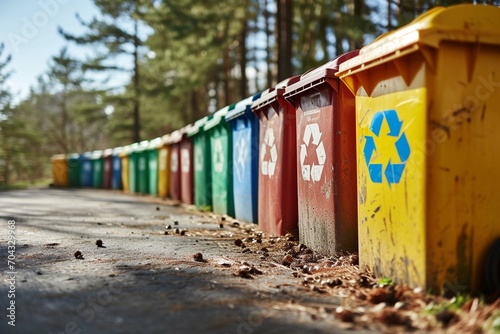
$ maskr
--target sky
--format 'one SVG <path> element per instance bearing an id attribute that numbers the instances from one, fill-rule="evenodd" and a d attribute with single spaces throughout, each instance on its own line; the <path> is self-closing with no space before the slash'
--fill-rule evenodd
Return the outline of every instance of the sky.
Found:
<path id="1" fill-rule="evenodd" d="M 47 70 L 50 58 L 58 53 L 64 46 L 68 44 L 58 32 L 56 27 L 61 26 L 67 31 L 78 35 L 86 30 L 78 21 L 74 14 L 78 13 L 86 22 L 100 13 L 91 0 L 0 0 L 0 39 L 5 45 L 4 55 L 9 54 L 13 57 L 9 67 L 13 72 L 8 83 L 15 95 L 15 102 L 27 96 L 30 86 L 35 85 L 37 77 Z M 80 47 L 69 44 L 69 51 L 74 56 L 80 56 L 86 52 Z M 91 50 L 88 46 L 85 50 Z"/>

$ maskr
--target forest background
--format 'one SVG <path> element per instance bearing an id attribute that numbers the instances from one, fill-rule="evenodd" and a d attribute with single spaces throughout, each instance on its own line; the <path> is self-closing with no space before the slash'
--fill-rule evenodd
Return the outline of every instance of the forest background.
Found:
<path id="1" fill-rule="evenodd" d="M 93 0 L 101 14 L 88 21 L 80 19 L 85 32 L 78 35 L 62 26 L 59 31 L 69 44 L 88 45 L 95 52 L 90 56 L 73 55 L 66 47 L 55 51 L 45 71 L 20 101 L 6 84 L 14 74 L 9 66 L 13 56 L 5 52 L 5 40 L 0 42 L 0 187 L 21 182 L 33 183 L 50 177 L 50 158 L 52 154 L 80 152 L 119 146 L 164 135 L 221 108 L 264 90 L 293 75 L 301 74 L 348 51 L 360 48 L 382 34 L 402 26 L 433 7 L 469 3 L 500 5 L 500 1 L 414 0 Z M 118 86 L 109 83 L 115 75 L 126 75 L 126 83 Z"/>

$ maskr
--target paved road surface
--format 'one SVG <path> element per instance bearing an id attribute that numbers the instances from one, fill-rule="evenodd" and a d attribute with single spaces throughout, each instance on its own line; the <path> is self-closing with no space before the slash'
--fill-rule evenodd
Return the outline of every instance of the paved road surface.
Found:
<path id="1" fill-rule="evenodd" d="M 239 229 L 232 227 L 228 222 L 220 229 L 220 217 L 204 214 L 190 208 L 170 205 L 155 198 L 134 196 L 111 191 L 89 190 L 32 189 L 0 192 L 0 244 L 2 276 L 0 291 L 1 318 L 0 333 L 282 333 L 358 333 L 344 328 L 327 309 L 336 309 L 340 299 L 311 293 L 299 284 L 289 269 L 273 265 L 256 254 L 246 254 L 233 243 Z M 8 274 L 8 221 L 15 221 L 15 275 Z M 250 280 L 236 276 L 242 260 L 264 272 Z M 10 326 L 7 307 L 15 299 L 15 327 Z M 9 298 L 10 276 L 15 276 L 15 298 Z M 195 262 L 192 257 L 195 252 L 201 252 L 206 262 Z M 85 259 L 76 259 L 73 254 L 79 250 Z M 106 248 L 98 248 L 95 243 L 100 238 Z M 175 234 L 175 228 L 187 231 L 186 235 Z M 172 226 L 169 236 L 164 234 L 167 224 Z"/>

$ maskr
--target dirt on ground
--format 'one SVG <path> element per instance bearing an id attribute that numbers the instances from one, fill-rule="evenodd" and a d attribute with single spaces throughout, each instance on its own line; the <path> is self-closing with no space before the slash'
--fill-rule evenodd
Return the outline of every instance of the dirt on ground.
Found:
<path id="1" fill-rule="evenodd" d="M 0 288 L 0 304 L 4 314 L 0 323 L 0 333 L 380 333 L 428 333 L 497 333 L 500 329 L 500 299 L 485 300 L 461 295 L 444 297 L 427 294 L 423 291 L 398 285 L 386 278 L 376 278 L 367 270 L 359 267 L 357 254 L 340 254 L 336 256 L 324 256 L 299 243 L 295 235 L 270 236 L 258 230 L 257 226 L 225 217 L 199 211 L 194 207 L 146 196 L 137 196 L 102 190 L 32 189 L 0 192 L 0 248 L 4 283 Z M 9 246 L 10 225 L 15 225 L 15 266 L 8 269 Z M 15 300 L 14 325 L 7 309 Z M 15 297 L 10 296 L 13 275 Z"/>

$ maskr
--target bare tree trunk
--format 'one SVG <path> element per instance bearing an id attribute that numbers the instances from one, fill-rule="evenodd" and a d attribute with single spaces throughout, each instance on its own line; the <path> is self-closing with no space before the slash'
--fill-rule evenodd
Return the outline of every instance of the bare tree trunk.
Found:
<path id="1" fill-rule="evenodd" d="M 267 80 L 266 87 L 273 87 L 273 77 L 272 68 L 273 56 L 272 51 L 271 38 L 272 34 L 270 28 L 270 14 L 268 8 L 268 0 L 264 0 L 264 11 L 263 9 L 265 23 L 266 45 L 266 57 L 267 77 L 266 75 Z"/>
<path id="2" fill-rule="evenodd" d="M 248 32 L 248 28 L 246 19 L 242 23 L 242 28 L 240 38 L 240 61 L 241 77 L 239 82 L 241 99 L 244 99 L 248 95 L 247 82 L 246 70 L 247 64 L 247 53 L 246 40 Z"/>
<path id="3" fill-rule="evenodd" d="M 278 43 L 278 82 L 290 77 L 293 73 L 292 66 L 292 17 L 293 13 L 292 4 L 292 0 L 278 0 L 277 5 L 277 21 Z"/>
<path id="4" fill-rule="evenodd" d="M 229 52 L 230 52 L 228 47 L 227 46 L 224 50 L 223 61 L 224 71 L 223 69 L 224 75 L 224 105 L 228 106 L 231 102 L 231 89 L 230 84 L 231 78 L 230 73 L 231 69 L 231 65 Z"/>
<path id="5" fill-rule="evenodd" d="M 138 32 L 138 22 L 136 19 L 134 22 L 134 88 L 133 111 L 133 117 L 134 121 L 133 130 L 133 138 L 134 142 L 140 142 L 140 100 L 139 102 L 140 97 L 139 76 L 139 59 L 138 50 L 140 45 L 139 41 Z"/>

